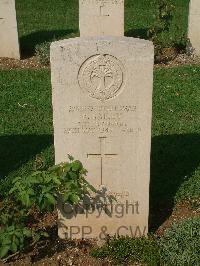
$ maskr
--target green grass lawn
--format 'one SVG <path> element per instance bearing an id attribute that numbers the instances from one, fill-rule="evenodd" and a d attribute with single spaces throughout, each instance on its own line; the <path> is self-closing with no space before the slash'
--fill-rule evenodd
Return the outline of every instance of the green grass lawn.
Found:
<path id="1" fill-rule="evenodd" d="M 55 38 L 72 37 L 79 35 L 78 8 L 78 0 L 41 0 L 43 1 L 35 0 L 16 0 L 16 4 L 18 21 L 19 33 L 22 52 L 23 55 L 29 54 L 33 54 L 35 50 L 35 46 L 46 41 L 50 41 Z M 125 35 L 135 37 L 147 38 L 147 30 L 153 23 L 155 19 L 154 17 L 156 6 L 152 5 L 150 0 L 125 0 Z M 176 7 L 174 18 L 169 34 L 165 34 L 163 37 L 165 41 L 166 45 L 176 42 L 187 32 L 188 10 L 188 6 L 189 0 L 173 0 Z"/>
<path id="2" fill-rule="evenodd" d="M 200 85 L 200 66 L 186 66 L 170 69 L 159 69 L 155 70 L 155 74 L 153 104 L 153 126 L 151 166 L 151 206 L 156 207 L 158 203 L 165 203 L 173 205 L 175 196 L 180 194 L 180 197 L 184 197 L 199 196 L 200 156 L 200 95 L 199 91 Z M 12 71 L 0 71 L 0 111 L 1 115 L 0 132 L 0 176 L 2 180 L 1 193 L 5 192 L 8 188 L 10 183 L 9 180 L 15 176 L 24 174 L 28 174 L 35 169 L 35 164 L 40 164 L 41 162 L 47 166 L 52 165 L 54 160 L 53 149 L 53 133 L 52 118 L 50 74 L 48 70 L 12 70 Z M 5 177 L 9 178 L 5 183 Z M 182 190 L 179 194 L 180 187 Z"/>
<path id="3" fill-rule="evenodd" d="M 0 95 L 0 112 L 1 116 L 0 127 L 0 177 L 3 178 L 8 175 L 12 180 L 12 176 L 30 173 L 34 168 L 34 162 L 30 158 L 35 158 L 36 154 L 40 154 L 43 150 L 47 161 L 47 165 L 53 164 L 52 149 L 53 138 L 51 100 L 51 94 L 50 75 L 49 71 L 40 71 L 21 70 L 17 71 L 0 71 L 0 86 L 1 90 Z M 7 184 L 4 181 L 4 186 L 6 191 Z"/>

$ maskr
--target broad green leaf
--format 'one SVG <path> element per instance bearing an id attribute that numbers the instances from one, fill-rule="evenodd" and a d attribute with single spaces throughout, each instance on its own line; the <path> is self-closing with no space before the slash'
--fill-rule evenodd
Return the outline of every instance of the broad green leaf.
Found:
<path id="1" fill-rule="evenodd" d="M 69 176 L 73 179 L 77 179 L 77 174 L 73 172 L 69 172 Z"/>
<path id="2" fill-rule="evenodd" d="M 72 169 L 73 171 L 77 171 L 81 169 L 82 167 L 82 165 L 80 161 L 77 160 L 73 162 L 72 165 Z"/>
<path id="3" fill-rule="evenodd" d="M 41 174 L 41 171 L 35 171 L 31 176 L 33 177 L 34 176 Z"/>
<path id="4" fill-rule="evenodd" d="M 23 197 L 23 202 L 27 208 L 28 207 L 30 206 L 30 199 L 28 194 L 26 192 Z"/>
<path id="5" fill-rule="evenodd" d="M 87 185 L 91 191 L 96 193 L 97 191 L 84 177 L 83 179 L 84 181 Z"/>
<path id="6" fill-rule="evenodd" d="M 53 195 L 52 195 L 48 193 L 46 194 L 45 195 L 46 199 L 47 198 L 50 203 L 54 205 L 56 202 L 56 200 Z"/>
<path id="7" fill-rule="evenodd" d="M 70 171 L 72 166 L 71 167 L 71 163 L 67 163 L 64 168 L 65 172 L 65 173 Z"/>
<path id="8" fill-rule="evenodd" d="M 24 245 L 24 238 L 21 234 L 21 237 L 19 239 L 20 244 L 23 245 Z"/>
<path id="9" fill-rule="evenodd" d="M 14 178 L 12 182 L 13 184 L 17 182 L 17 181 L 21 181 L 22 178 L 21 177 L 17 177 L 15 178 Z"/>
<path id="10" fill-rule="evenodd" d="M 15 234 L 19 239 L 21 236 L 21 231 L 17 230 L 15 233 Z"/>
<path id="11" fill-rule="evenodd" d="M 56 185 L 59 185 L 57 186 L 61 185 L 61 181 L 59 179 L 56 175 L 52 175 L 52 179 Z"/>
<path id="12" fill-rule="evenodd" d="M 15 238 L 15 243 L 18 247 L 19 246 L 19 242 L 20 243 L 18 238 Z M 20 233 L 20 235 L 21 235 L 21 234 Z"/>
<path id="13" fill-rule="evenodd" d="M 46 174 L 44 181 L 46 183 L 50 183 L 52 180 L 52 178 L 50 174 Z"/>
<path id="14" fill-rule="evenodd" d="M 36 175 L 33 175 L 29 178 L 31 178 L 30 183 L 33 184 L 38 184 L 42 181 L 41 180 L 40 176 Z"/>
<path id="15" fill-rule="evenodd" d="M 66 193 L 62 196 L 62 200 L 65 202 L 67 202 L 68 201 L 71 194 L 72 193 Z"/>
<path id="16" fill-rule="evenodd" d="M 9 194 L 11 194 L 18 189 L 14 186 L 14 187 L 9 190 Z"/>
<path id="17" fill-rule="evenodd" d="M 5 257 L 8 253 L 10 249 L 10 247 L 6 245 L 7 246 L 2 246 L 0 249 L 0 258 L 1 258 Z"/>
<path id="18" fill-rule="evenodd" d="M 73 204 L 77 204 L 80 200 L 80 197 L 79 196 L 75 194 L 71 194 L 69 198 L 70 198 L 70 200 Z"/>
<path id="19" fill-rule="evenodd" d="M 1 245 L 3 246 L 10 245 L 12 242 L 10 238 L 4 238 L 2 241 Z"/>
<path id="20" fill-rule="evenodd" d="M 38 201 L 40 205 L 43 199 L 43 194 L 41 194 L 38 200 Z"/>
<path id="21" fill-rule="evenodd" d="M 56 165 L 54 166 L 53 166 L 50 168 L 49 169 L 50 172 L 52 172 L 56 171 L 60 169 L 60 165 Z"/>
<path id="22" fill-rule="evenodd" d="M 11 232 L 15 230 L 15 226 L 13 225 L 12 225 L 7 228 L 7 232 Z"/>
<path id="23" fill-rule="evenodd" d="M 18 248 L 16 243 L 14 242 L 13 242 L 10 247 L 10 250 L 14 253 L 16 253 Z"/>

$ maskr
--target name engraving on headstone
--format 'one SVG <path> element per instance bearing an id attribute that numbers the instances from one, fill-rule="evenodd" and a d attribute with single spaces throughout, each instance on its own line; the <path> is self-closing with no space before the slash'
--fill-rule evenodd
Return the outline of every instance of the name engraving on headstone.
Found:
<path id="1" fill-rule="evenodd" d="M 75 122 L 75 118 L 70 120 L 74 121 L 72 127 L 65 128 L 64 131 L 65 134 L 78 134 L 82 133 L 86 134 L 97 133 L 106 133 L 119 132 L 127 134 L 133 134 L 139 132 L 141 128 L 133 128 L 130 122 L 130 117 L 131 113 L 134 119 L 136 111 L 136 106 L 132 105 L 128 106 L 117 106 L 70 106 L 66 108 L 70 116 L 76 116 L 77 112 L 79 115 L 79 121 Z"/>
<path id="2" fill-rule="evenodd" d="M 86 60 L 81 66 L 78 75 L 79 84 L 82 89 L 87 92 L 90 97 L 103 101 L 113 98 L 119 94 L 122 90 L 122 86 L 124 82 L 124 68 L 122 64 L 118 59 L 113 56 L 106 54 L 102 55 L 95 55 Z"/>

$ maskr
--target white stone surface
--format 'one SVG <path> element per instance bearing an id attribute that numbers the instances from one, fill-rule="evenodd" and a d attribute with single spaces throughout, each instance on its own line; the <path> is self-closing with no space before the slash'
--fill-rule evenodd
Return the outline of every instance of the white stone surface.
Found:
<path id="1" fill-rule="evenodd" d="M 90 208 L 87 212 L 84 208 L 84 213 L 73 212 L 65 205 L 60 202 L 59 207 L 59 237 L 64 238 L 103 238 L 102 227 L 106 225 L 106 234 L 115 235 L 113 234 L 136 236 L 145 235 L 148 230 L 149 197 L 150 161 L 152 97 L 153 71 L 153 44 L 148 41 L 124 37 L 92 37 L 88 38 L 76 38 L 53 43 L 51 47 L 52 92 L 53 102 L 55 159 L 56 164 L 67 160 L 67 154 L 73 155 L 76 159 L 80 160 L 88 171 L 88 181 L 99 190 L 97 198 L 101 195 L 108 202 L 113 197 L 117 200 L 112 202 L 112 207 L 108 204 L 105 212 L 95 204 L 94 213 Z M 126 212 L 120 217 L 120 212 Z"/>
<path id="2" fill-rule="evenodd" d="M 105 35 L 118 36 L 124 36 L 124 0 L 79 0 L 79 21 L 80 35 L 81 37 L 90 36 L 101 36 Z"/>
<path id="3" fill-rule="evenodd" d="M 190 0 L 189 20 L 188 37 L 190 40 L 192 51 L 194 54 L 200 56 L 200 0 Z"/>
<path id="4" fill-rule="evenodd" d="M 16 15 L 15 4 L 15 0 L 0 0 L 0 57 L 7 57 L 9 58 L 20 59 L 19 43 L 18 36 L 17 24 Z"/>

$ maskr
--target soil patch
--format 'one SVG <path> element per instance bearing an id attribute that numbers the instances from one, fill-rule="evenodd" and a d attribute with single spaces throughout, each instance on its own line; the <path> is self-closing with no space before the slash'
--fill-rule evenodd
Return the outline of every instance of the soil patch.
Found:
<path id="1" fill-rule="evenodd" d="M 28 58 L 19 60 L 15 59 L 5 58 L 0 58 L 0 70 L 4 70 L 21 69 L 35 69 L 48 68 L 48 67 L 43 65 L 39 63 L 36 57 L 37 56 L 35 56 Z"/>
<path id="2" fill-rule="evenodd" d="M 177 204 L 174 209 L 170 217 L 157 229 L 156 234 L 160 236 L 162 236 L 164 233 L 166 229 L 171 227 L 173 223 L 175 223 L 179 222 L 184 219 L 197 216 L 200 215 L 200 212 L 196 210 L 191 207 L 190 203 L 186 202 L 182 202 L 182 203 Z"/>
<path id="3" fill-rule="evenodd" d="M 36 56 L 35 56 L 28 58 L 19 60 L 6 58 L 0 58 L 0 70 L 7 69 L 5 70 L 20 69 L 39 69 L 50 68 L 49 66 L 45 66 L 43 65 L 38 61 Z M 200 58 L 194 56 L 190 56 L 186 54 L 180 54 L 174 53 L 173 56 L 169 56 L 166 54 L 159 61 L 159 63 L 155 63 L 155 68 L 162 67 L 171 67 L 183 65 L 189 65 L 200 64 Z"/>
<path id="4" fill-rule="evenodd" d="M 193 65 L 200 64 L 200 58 L 196 56 L 190 56 L 184 53 L 182 54 L 178 54 L 171 60 L 162 62 L 155 64 L 155 66 L 156 68 L 161 67 L 172 67 L 184 65 Z"/>
<path id="5" fill-rule="evenodd" d="M 113 265 L 111 261 L 107 260 L 99 260 L 92 257 L 90 255 L 91 250 L 98 246 L 95 240 L 82 240 L 76 241 L 62 240 L 58 238 L 57 233 L 57 216 L 56 212 L 45 215 L 40 221 L 37 226 L 42 229 L 45 229 L 49 234 L 49 238 L 41 241 L 35 246 L 28 250 L 28 249 L 22 254 L 18 254 L 3 264 L 0 261 L 0 265 L 17 266 L 27 266 L 31 265 L 40 266 L 47 266 L 51 265 L 53 266 L 76 265 L 101 266 Z M 162 236 L 165 230 L 171 226 L 175 222 L 177 222 L 183 219 L 200 215 L 200 212 L 193 210 L 188 202 L 184 202 L 177 205 L 169 218 L 157 229 L 156 233 L 158 236 Z M 160 215 L 162 216 L 162 212 Z"/>

